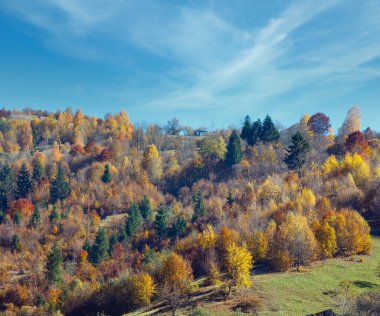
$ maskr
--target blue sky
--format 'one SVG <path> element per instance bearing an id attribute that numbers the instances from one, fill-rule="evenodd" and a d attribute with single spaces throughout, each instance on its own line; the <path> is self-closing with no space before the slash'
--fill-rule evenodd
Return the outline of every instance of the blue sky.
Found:
<path id="1" fill-rule="evenodd" d="M 99 116 L 125 109 L 134 122 L 153 122 L 164 123 L 172 117 L 178 117 L 182 123 L 195 127 L 204 126 L 215 128 L 238 126 L 247 113 L 254 119 L 267 113 L 286 126 L 293 124 L 305 113 L 324 112 L 330 116 L 335 130 L 340 126 L 349 107 L 356 105 L 362 109 L 362 125 L 380 130 L 380 1 L 362 0 L 297 1 L 279 0 L 266 1 L 256 0 L 175 1 L 171 0 L 113 0 L 0 0 L 0 105 L 9 108 L 29 107 L 56 110 L 71 106 L 74 110 L 80 108 L 87 114 Z"/>

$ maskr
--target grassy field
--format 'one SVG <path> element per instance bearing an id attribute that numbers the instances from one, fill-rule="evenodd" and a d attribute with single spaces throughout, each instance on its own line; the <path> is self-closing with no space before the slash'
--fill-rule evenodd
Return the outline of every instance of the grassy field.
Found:
<path id="1" fill-rule="evenodd" d="M 259 315 L 293 315 L 305 315 L 328 309 L 335 309 L 338 301 L 344 291 L 339 285 L 341 281 L 351 281 L 352 285 L 349 289 L 349 295 L 356 295 L 368 290 L 380 287 L 380 278 L 376 276 L 376 271 L 380 261 L 380 237 L 373 237 L 373 249 L 370 256 L 355 256 L 348 258 L 339 258 L 315 263 L 305 271 L 298 273 L 294 272 L 261 274 L 253 276 L 253 284 L 250 292 L 257 294 L 265 300 Z M 218 315 L 239 315 L 231 310 L 234 304 L 234 297 L 225 301 L 218 300 L 213 301 L 209 295 L 199 294 L 178 310 L 177 315 L 187 315 L 191 313 L 201 316 Z M 144 315 L 161 314 L 162 309 L 156 305 L 150 308 L 138 311 L 133 315 Z M 210 292 L 205 288 L 201 288 L 200 291 Z M 195 306 L 199 306 L 198 312 L 194 311 Z"/>
<path id="2" fill-rule="evenodd" d="M 380 237 L 373 237 L 373 250 L 371 256 L 355 256 L 351 258 L 331 259 L 323 264 L 319 262 L 310 267 L 307 272 L 301 273 L 279 273 L 258 275 L 253 277 L 254 284 L 253 290 L 261 293 L 267 298 L 264 310 L 259 315 L 304 315 L 335 307 L 339 295 L 342 295 L 343 290 L 339 285 L 340 281 L 348 280 L 352 282 L 352 286 L 349 290 L 349 294 L 356 295 L 375 287 L 380 287 L 380 278 L 376 276 L 376 271 L 380 261 Z"/>

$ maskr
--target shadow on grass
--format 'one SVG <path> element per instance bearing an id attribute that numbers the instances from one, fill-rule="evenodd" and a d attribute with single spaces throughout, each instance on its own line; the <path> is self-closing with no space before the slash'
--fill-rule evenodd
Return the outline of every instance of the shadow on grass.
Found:
<path id="1" fill-rule="evenodd" d="M 371 288 L 376 287 L 379 285 L 376 283 L 369 282 L 367 281 L 357 280 L 352 283 L 357 287 L 362 288 Z"/>

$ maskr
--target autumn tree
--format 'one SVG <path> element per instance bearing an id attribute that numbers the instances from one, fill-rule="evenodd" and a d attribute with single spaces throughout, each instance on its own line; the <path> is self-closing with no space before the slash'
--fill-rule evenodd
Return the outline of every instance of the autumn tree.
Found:
<path id="1" fill-rule="evenodd" d="M 11 249 L 16 252 L 20 252 L 21 250 L 21 242 L 20 238 L 18 234 L 14 234 L 12 238 L 11 245 Z"/>
<path id="2" fill-rule="evenodd" d="M 276 142 L 280 138 L 280 134 L 269 115 L 267 115 L 264 120 L 262 126 L 260 137 L 261 141 L 265 142 L 263 143 Z"/>
<path id="3" fill-rule="evenodd" d="M 63 281 L 63 272 L 62 268 L 63 258 L 61 250 L 58 245 L 57 243 L 54 243 L 53 247 L 48 255 L 46 265 L 46 276 L 47 280 L 50 285 L 58 285 L 62 283 Z"/>
<path id="4" fill-rule="evenodd" d="M 276 242 L 285 244 L 286 249 L 290 255 L 296 267 L 298 272 L 300 267 L 303 264 L 308 264 L 315 254 L 316 245 L 317 245 L 314 234 L 308 224 L 306 216 L 301 215 L 297 215 L 293 213 L 289 213 L 287 216 L 285 221 L 280 225 L 279 229 L 279 233 L 280 239 Z"/>
<path id="5" fill-rule="evenodd" d="M 356 131 L 348 135 L 348 136 L 345 142 L 345 147 L 347 151 L 353 153 L 357 153 L 367 155 L 369 154 L 370 150 L 368 143 L 368 142 L 364 136 L 360 131 Z"/>
<path id="6" fill-rule="evenodd" d="M 242 159 L 243 155 L 241 149 L 240 139 L 236 131 L 234 130 L 231 135 L 227 146 L 227 150 L 226 157 L 225 161 L 228 166 L 232 166 L 235 164 L 239 163 Z"/>
<path id="7" fill-rule="evenodd" d="M 172 310 L 172 314 L 175 315 L 175 312 L 179 305 L 180 301 L 190 293 L 191 289 L 191 283 L 193 279 L 192 271 L 189 263 L 181 256 L 173 252 L 168 256 L 164 262 L 161 274 L 162 278 L 162 294 L 163 298 L 167 300 Z"/>
<path id="8" fill-rule="evenodd" d="M 91 249 L 90 256 L 90 261 L 96 266 L 97 266 L 103 261 L 107 259 L 108 259 L 109 253 L 109 240 L 105 229 L 104 228 L 100 228 L 97 233 L 96 236 L 95 241 Z"/>
<path id="9" fill-rule="evenodd" d="M 131 275 L 127 280 L 126 288 L 129 295 L 130 305 L 134 307 L 134 308 L 138 308 L 150 304 L 152 298 L 156 291 L 156 288 L 152 277 L 146 272 L 141 272 L 143 273 L 135 274 Z"/>
<path id="10" fill-rule="evenodd" d="M 310 146 L 306 139 L 302 136 L 302 134 L 298 131 L 293 135 L 291 140 L 291 144 L 287 149 L 287 154 L 284 160 L 290 170 L 297 170 L 298 174 L 300 174 L 302 166 L 306 161 L 306 155 L 309 150 L 310 150 Z"/>
<path id="11" fill-rule="evenodd" d="M 199 148 L 199 151 L 201 155 L 204 159 L 208 159 L 212 161 L 216 161 L 220 159 L 224 159 L 226 151 L 226 145 L 223 138 L 221 136 L 217 137 L 211 136 L 207 136 L 201 140 Z"/>
<path id="12" fill-rule="evenodd" d="M 64 200 L 69 194 L 71 190 L 69 180 L 67 176 L 65 175 L 63 167 L 61 163 L 59 163 L 57 169 L 57 170 L 51 182 L 50 197 L 50 202 L 54 204 L 55 203 L 59 200 Z"/>
<path id="13" fill-rule="evenodd" d="M 32 178 L 34 181 L 38 182 L 44 177 L 45 173 L 44 166 L 41 160 L 42 159 L 37 159 L 33 167 Z"/>
<path id="14" fill-rule="evenodd" d="M 307 123 L 307 124 L 309 128 L 314 134 L 319 135 L 325 135 L 328 131 L 331 126 L 330 119 L 330 118 L 323 113 L 319 112 L 311 116 Z"/>
<path id="15" fill-rule="evenodd" d="M 162 175 L 162 162 L 161 157 L 158 152 L 156 147 L 153 143 L 146 148 L 146 149 L 143 155 L 143 164 L 144 166 L 147 170 L 150 178 L 155 181 L 161 179 Z"/>
<path id="16" fill-rule="evenodd" d="M 166 127 L 165 125 L 165 130 L 168 135 L 178 135 L 181 129 L 181 127 L 178 119 L 176 118 L 174 118 L 168 121 Z"/>
<path id="17" fill-rule="evenodd" d="M 112 174 L 111 176 L 110 168 L 109 164 L 106 164 L 104 170 L 104 172 L 101 179 L 104 183 L 110 183 L 112 179 Z"/>
<path id="18" fill-rule="evenodd" d="M 361 117 L 361 112 L 359 108 L 357 107 L 353 107 L 348 110 L 348 111 L 347 115 L 343 124 L 338 133 L 339 133 L 340 136 L 345 136 L 355 132 L 361 130 L 361 125 L 360 121 Z"/>
<path id="19" fill-rule="evenodd" d="M 26 151 L 31 150 L 33 145 L 33 138 L 31 126 L 29 120 L 28 122 L 22 123 L 19 129 L 18 140 L 17 138 L 18 143 L 20 146 L 21 150 Z"/>
<path id="20" fill-rule="evenodd" d="M 32 184 L 31 180 L 30 173 L 25 162 L 22 165 L 20 170 L 18 174 L 16 191 L 15 194 L 16 198 L 20 199 L 21 198 L 27 198 L 32 189 Z"/>
<path id="21" fill-rule="evenodd" d="M 240 286 L 249 287 L 251 283 L 250 275 L 250 271 L 253 267 L 253 261 L 252 256 L 249 252 L 245 245 L 239 246 L 233 243 L 227 248 L 226 265 L 227 263 L 227 273 L 229 280 L 227 287 L 228 287 L 228 295 L 230 295 L 233 286 Z"/>
<path id="22" fill-rule="evenodd" d="M 324 220 L 321 224 L 317 223 L 317 227 L 315 230 L 315 236 L 318 241 L 320 248 L 321 255 L 322 259 L 331 258 L 332 258 L 336 251 L 337 247 L 336 235 L 334 227 L 330 226 L 328 222 Z"/>

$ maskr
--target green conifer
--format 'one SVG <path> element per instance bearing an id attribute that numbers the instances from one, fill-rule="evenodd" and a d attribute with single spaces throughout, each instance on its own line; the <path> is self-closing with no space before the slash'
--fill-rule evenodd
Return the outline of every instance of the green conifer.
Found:
<path id="1" fill-rule="evenodd" d="M 103 172 L 102 178 L 101 178 L 104 183 L 110 183 L 112 179 L 112 174 L 111 176 L 110 168 L 109 164 L 106 164 L 104 170 L 104 174 Z"/>
<path id="2" fill-rule="evenodd" d="M 226 160 L 225 161 L 228 166 L 232 166 L 235 164 L 239 163 L 242 159 L 243 155 L 241 149 L 240 139 L 236 131 L 234 130 L 231 135 L 227 146 Z"/>
<path id="3" fill-rule="evenodd" d="M 279 132 L 275 126 L 270 116 L 268 115 L 267 115 L 264 120 L 262 126 L 260 138 L 264 143 L 275 142 L 280 138 L 280 136 Z"/>
<path id="4" fill-rule="evenodd" d="M 298 130 L 292 137 L 291 141 L 291 145 L 287 149 L 287 154 L 284 160 L 290 170 L 296 170 L 300 175 L 301 169 L 303 165 L 306 161 L 306 153 L 310 150 L 310 146 L 308 142 Z"/>
<path id="5" fill-rule="evenodd" d="M 32 184 L 31 180 L 30 173 L 26 165 L 26 163 L 23 163 L 19 172 L 18 175 L 17 181 L 16 196 L 17 199 L 23 198 L 27 198 L 32 189 Z"/>
<path id="6" fill-rule="evenodd" d="M 54 244 L 51 251 L 48 255 L 46 265 L 46 276 L 47 280 L 50 285 L 57 285 L 61 284 L 63 280 L 62 275 L 63 273 L 62 268 L 63 258 L 61 250 L 56 242 Z"/>

